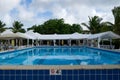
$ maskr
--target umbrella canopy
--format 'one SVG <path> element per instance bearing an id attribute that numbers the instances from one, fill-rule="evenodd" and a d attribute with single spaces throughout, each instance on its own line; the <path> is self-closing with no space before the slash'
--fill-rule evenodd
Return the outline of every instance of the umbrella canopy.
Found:
<path id="1" fill-rule="evenodd" d="M 29 39 L 33 39 L 35 38 L 24 33 L 18 32 L 17 31 L 16 35 L 22 38 Z"/>
<path id="2" fill-rule="evenodd" d="M 87 39 L 89 35 L 92 35 L 90 34 L 81 34 L 77 32 L 76 32 L 72 34 L 71 35 L 71 39 Z"/>
<path id="3" fill-rule="evenodd" d="M 23 33 L 17 32 L 18 33 L 13 33 L 12 30 L 9 29 L 0 34 L 0 39 L 14 39 L 18 38 L 31 39 L 35 39 L 33 37 Z"/>
<path id="4" fill-rule="evenodd" d="M 0 34 L 0 39 L 9 39 L 18 38 L 18 36 L 9 29 Z"/>
<path id="5" fill-rule="evenodd" d="M 105 32 L 96 34 L 94 34 L 88 37 L 90 38 L 87 39 L 95 39 L 99 38 L 104 39 L 119 39 L 120 37 L 120 36 L 116 34 L 111 31 L 109 31 Z"/>
<path id="6" fill-rule="evenodd" d="M 24 34 L 31 36 L 35 39 L 37 39 L 39 37 L 37 33 L 37 35 L 32 31 L 34 30 L 30 30 L 28 31 Z"/>

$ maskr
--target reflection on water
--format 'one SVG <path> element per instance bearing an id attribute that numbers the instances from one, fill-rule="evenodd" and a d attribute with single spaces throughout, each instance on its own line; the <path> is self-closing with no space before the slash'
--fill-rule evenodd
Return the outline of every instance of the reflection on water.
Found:
<path id="1" fill-rule="evenodd" d="M 93 49 L 86 48 L 80 47 L 54 47 L 56 48 L 52 47 L 42 47 L 38 48 L 39 47 L 35 48 L 27 49 L 21 51 L 17 51 L 12 53 L 13 52 L 6 54 L 0 55 L 0 59 L 1 65 L 12 65 L 10 64 L 19 65 L 97 65 L 104 64 L 102 65 L 107 64 L 120 64 L 119 62 L 120 60 L 120 55 L 112 53 L 105 51 L 101 51 Z"/>

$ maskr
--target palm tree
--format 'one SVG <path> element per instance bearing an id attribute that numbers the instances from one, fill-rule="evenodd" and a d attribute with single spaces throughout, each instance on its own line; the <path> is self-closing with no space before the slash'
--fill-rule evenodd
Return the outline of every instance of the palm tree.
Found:
<path id="1" fill-rule="evenodd" d="M 114 32 L 120 35 L 120 6 L 118 7 L 114 7 L 114 9 L 112 9 L 112 11 L 114 18 Z"/>
<path id="2" fill-rule="evenodd" d="M 4 27 L 7 25 L 0 20 L 0 33 L 1 33 L 6 30 L 5 29 Z"/>
<path id="3" fill-rule="evenodd" d="M 114 27 L 114 24 L 110 22 L 103 22 L 100 24 L 101 26 L 100 32 L 113 31 Z"/>
<path id="4" fill-rule="evenodd" d="M 16 33 L 17 32 L 23 32 L 24 34 L 25 31 L 26 30 L 22 28 L 23 24 L 22 23 L 18 21 L 14 21 L 13 26 L 11 29 L 14 30 L 12 31 Z"/>
<path id="5" fill-rule="evenodd" d="M 99 16 L 95 16 L 93 17 L 89 17 L 89 23 L 88 24 L 84 23 L 81 24 L 85 26 L 91 31 L 89 32 L 93 33 L 91 34 L 98 33 L 100 32 L 101 24 L 100 26 L 102 19 L 102 18 L 97 17 Z"/>

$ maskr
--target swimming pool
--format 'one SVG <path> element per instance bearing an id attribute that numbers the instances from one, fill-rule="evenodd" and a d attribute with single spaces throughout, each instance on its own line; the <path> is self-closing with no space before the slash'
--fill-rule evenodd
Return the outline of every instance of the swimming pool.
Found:
<path id="1" fill-rule="evenodd" d="M 40 47 L 28 48 L 26 49 L 13 51 L 0 53 L 0 65 L 112 65 L 110 64 L 119 65 L 120 63 L 120 52 L 115 52 L 103 50 L 92 48 L 82 46 L 82 47 L 77 46 L 71 47 L 66 46 L 62 47 L 61 46 L 57 47 L 49 46 L 43 46 L 45 47 Z"/>

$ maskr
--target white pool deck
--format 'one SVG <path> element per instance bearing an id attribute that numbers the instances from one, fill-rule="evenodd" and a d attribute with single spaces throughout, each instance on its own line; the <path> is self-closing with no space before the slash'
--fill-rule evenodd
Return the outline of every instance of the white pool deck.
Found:
<path id="1" fill-rule="evenodd" d="M 31 70 L 42 69 L 42 70 L 49 69 L 62 69 L 60 70 L 68 69 L 66 70 L 73 69 L 120 69 L 120 65 L 72 65 L 74 66 L 70 65 L 45 65 L 47 66 L 43 65 L 38 65 L 34 66 L 0 66 L 0 69 L 7 70 L 11 70 L 9 69 L 14 70 L 29 70 L 33 69 Z"/>

